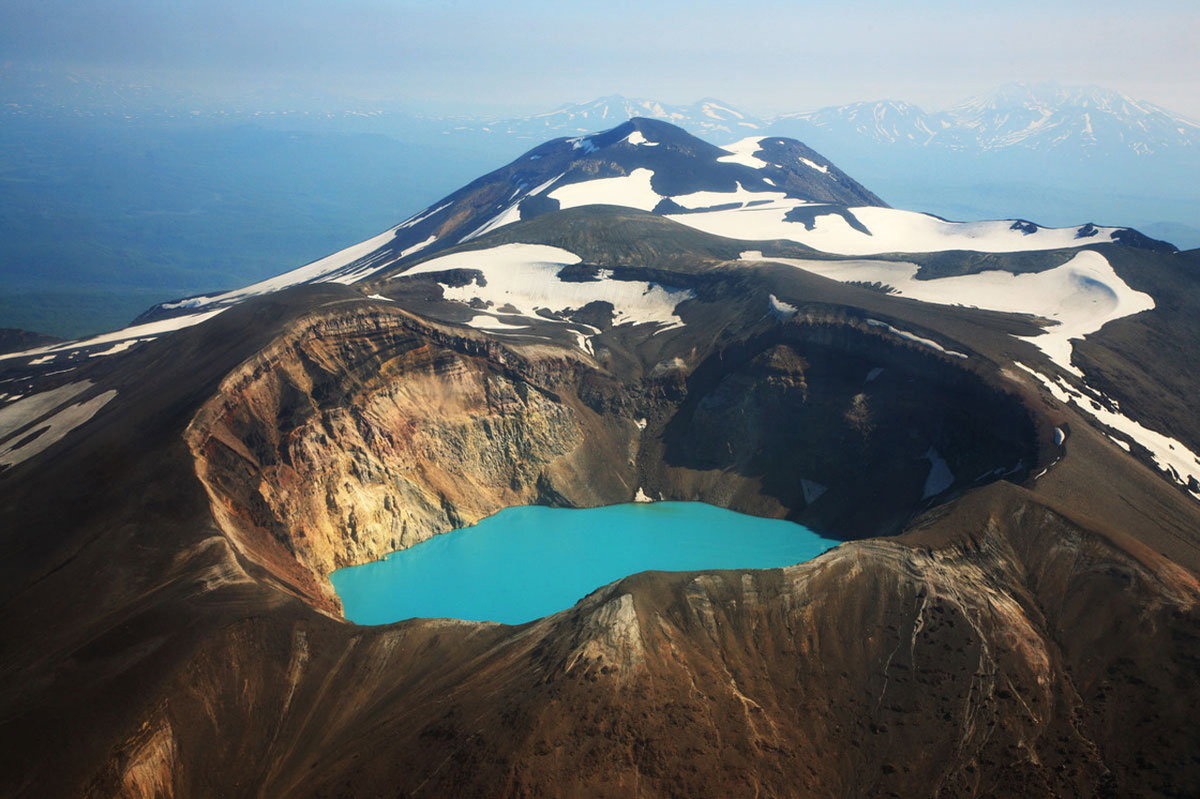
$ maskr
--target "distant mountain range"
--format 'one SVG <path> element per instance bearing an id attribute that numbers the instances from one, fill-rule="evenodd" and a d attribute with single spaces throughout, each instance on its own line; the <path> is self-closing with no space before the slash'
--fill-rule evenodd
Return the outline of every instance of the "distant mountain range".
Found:
<path id="1" fill-rule="evenodd" d="M 1128 151 L 1139 156 L 1179 148 L 1196 148 L 1200 141 L 1200 123 L 1148 102 L 1137 100 L 1115 90 L 1091 86 L 1064 86 L 1054 83 L 1013 83 L 986 95 L 970 98 L 941 111 L 927 111 L 914 104 L 895 100 L 862 102 L 760 118 L 737 109 L 734 105 L 710 98 L 688 105 L 669 105 L 655 100 L 612 95 L 584 103 L 566 104 L 553 111 L 529 116 L 457 125 L 456 130 L 476 130 L 540 140 L 548 135 L 591 132 L 636 115 L 674 123 L 713 141 L 726 142 L 748 131 L 806 138 L 806 132 L 861 139 L 880 144 L 902 144 L 985 151 L 1019 148 L 1042 151 L 1075 149 L 1096 154 Z"/>
<path id="2" fill-rule="evenodd" d="M 927 112 L 915 105 L 890 100 L 846 105 L 779 117 L 774 124 L 798 123 L 891 144 L 898 143 L 989 151 L 1010 148 L 1038 150 L 1063 150 L 1073 148 L 1097 153 L 1127 150 L 1140 156 L 1175 148 L 1193 148 L 1200 140 L 1200 124 L 1153 104 L 1136 100 L 1114 90 L 1095 87 L 1069 87 L 1047 84 L 1009 84 L 988 95 L 972 98 L 939 112 Z"/>
<path id="3" fill-rule="evenodd" d="M 564 104 L 551 111 L 524 116 L 484 115 L 451 116 L 418 112 L 401 101 L 364 101 L 306 94 L 298 90 L 218 102 L 189 91 L 164 89 L 87 76 L 33 71 L 0 66 L 0 117 L 25 117 L 218 119 L 236 121 L 343 124 L 406 135 L 429 133 L 480 133 L 541 141 L 550 136 L 592 133 L 634 117 L 657 119 L 682 127 L 715 143 L 724 143 L 756 133 L 823 139 L 833 136 L 886 145 L 907 145 L 986 152 L 1010 149 L 1063 152 L 1074 149 L 1095 155 L 1124 152 L 1141 155 L 1179 151 L 1200 152 L 1200 121 L 1111 89 L 1093 86 L 1065 86 L 1052 82 L 1006 84 L 990 93 L 969 98 L 942 110 L 930 111 L 903 100 L 881 99 L 759 117 L 722 100 L 707 98 L 681 105 L 614 94 L 586 102 Z"/>
<path id="4" fill-rule="evenodd" d="M 614 95 L 525 117 L 445 120 L 441 131 L 445 140 L 475 140 L 473 146 L 485 148 L 594 132 L 633 116 L 649 117 L 678 125 L 719 146 L 754 134 L 797 138 L 864 180 L 888 202 L 959 220 L 1025 215 L 1061 227 L 1089 218 L 1099 224 L 1124 223 L 1189 249 L 1200 245 L 1200 122 L 1106 87 L 1014 83 L 934 112 L 900 100 L 860 102 L 768 117 L 755 116 L 727 102 L 710 98 L 688 105 L 671 105 L 651 99 Z"/>

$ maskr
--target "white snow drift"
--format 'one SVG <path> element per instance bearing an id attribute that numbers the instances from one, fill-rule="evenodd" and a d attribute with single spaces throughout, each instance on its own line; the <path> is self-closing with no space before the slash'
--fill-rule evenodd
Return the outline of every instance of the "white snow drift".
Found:
<path id="1" fill-rule="evenodd" d="M 1200 457 L 1177 439 L 1147 428 L 1116 410 L 1112 410 L 1086 396 L 1060 377 L 1054 380 L 1017 361 L 1016 365 L 1034 377 L 1059 401 L 1065 404 L 1073 403 L 1082 412 L 1093 417 L 1101 424 L 1118 431 L 1148 451 L 1159 468 L 1171 476 L 1174 481 L 1186 487 L 1194 498 L 1200 499 L 1200 493 L 1189 486 L 1189 480 L 1200 481 Z M 1127 443 L 1109 436 L 1118 445 L 1127 451 L 1131 448 Z"/>
<path id="2" fill-rule="evenodd" d="M 392 240 L 400 225 L 369 239 L 301 267 L 249 286 L 220 294 L 186 300 L 161 306 L 166 309 L 183 308 L 198 308 L 216 304 L 226 305 L 252 297 L 271 293 L 308 282 L 314 282 L 375 252 Z M 387 264 L 381 263 L 375 268 L 365 274 L 358 274 L 355 279 L 362 279 Z"/>
<path id="3" fill-rule="evenodd" d="M 701 191 L 683 195 L 675 195 L 671 199 L 681 207 L 689 209 L 698 209 L 732 203 L 743 204 L 768 201 L 777 203 L 787 201 L 785 193 L 779 192 L 756 192 L 745 189 L 740 182 L 736 182 L 736 191 L 729 192 Z"/>
<path id="4" fill-rule="evenodd" d="M 44 451 L 90 419 L 118 393 L 114 390 L 106 391 L 86 401 L 67 406 L 20 435 L 12 435 L 14 431 L 26 426 L 46 413 L 90 388 L 90 381 L 81 381 L 24 398 L 0 410 L 0 438 L 9 437 L 8 441 L 0 445 L 0 469 L 18 464 Z"/>
<path id="5" fill-rule="evenodd" d="M 1119 228 L 1096 227 L 1091 235 L 1080 235 L 1080 228 L 1035 228 L 1029 233 L 1014 220 L 952 222 L 922 213 L 870 206 L 846 208 L 868 233 L 852 225 L 836 209 L 827 204 L 789 198 L 783 192 L 755 191 L 737 183 L 734 191 L 702 191 L 684 195 L 661 195 L 652 188 L 653 170 L 641 167 L 624 176 L 601 178 L 559 186 L 546 196 L 558 201 L 561 209 L 598 204 L 617 205 L 651 212 L 666 196 L 688 210 L 732 205 L 719 210 L 666 215 L 675 222 L 715 235 L 744 240 L 790 240 L 831 254 L 858 255 L 951 251 L 1012 252 L 1082 247 L 1088 244 L 1110 242 Z M 519 201 L 542 192 L 535 190 L 521 195 L 465 238 L 470 239 L 520 220 Z M 763 168 L 767 163 L 749 156 L 745 147 L 733 155 L 717 159 Z M 813 206 L 815 213 L 808 222 L 785 219 L 794 209 Z M 802 159 L 813 170 L 828 172 L 828 167 Z"/>
<path id="6" fill-rule="evenodd" d="M 150 340 L 174 331 L 199 324 L 221 313 L 226 308 L 219 308 L 201 313 L 174 317 L 134 326 L 84 339 L 46 346 L 21 352 L 0 354 L 0 361 L 9 359 L 36 356 L 48 353 L 63 353 L 116 342 L 123 342 L 133 339 Z M 110 355 L 118 351 L 114 347 L 97 354 Z"/>
<path id="7" fill-rule="evenodd" d="M 639 168 L 624 176 L 594 179 L 589 181 L 562 186 L 549 193 L 549 197 L 558 201 L 561 210 L 585 205 L 604 204 L 623 206 L 648 211 L 652 210 L 664 198 L 652 189 L 651 182 L 654 173 L 650 169 Z"/>
<path id="8" fill-rule="evenodd" d="M 802 221 L 786 221 L 785 216 L 795 208 L 814 205 L 801 200 L 785 199 L 766 204 L 699 213 L 669 216 L 675 221 L 715 235 L 746 240 L 790 240 L 823 252 L 846 255 L 931 252 L 958 250 L 986 252 L 1012 252 L 1081 247 L 1089 244 L 1111 242 L 1118 228 L 1095 228 L 1095 235 L 1080 237 L 1077 228 L 1039 228 L 1032 234 L 1013 228 L 1015 220 L 971 222 L 951 222 L 922 213 L 870 206 L 854 207 L 847 209 L 870 233 L 857 229 L 836 212 L 817 213 L 811 221 L 812 231 Z"/>
<path id="9" fill-rule="evenodd" d="M 1097 332 L 1106 322 L 1155 308 L 1153 297 L 1128 286 L 1116 273 L 1104 257 L 1093 251 L 1081 251 L 1065 264 L 1042 272 L 1017 274 L 996 270 L 967 275 L 924 280 L 915 279 L 919 267 L 910 263 L 863 260 L 829 261 L 790 259 L 764 259 L 759 251 L 748 251 L 741 254 L 743 260 L 782 263 L 840 281 L 878 282 L 893 287 L 900 295 L 927 302 L 975 307 L 983 309 L 1035 315 L 1058 323 L 1047 328 L 1046 332 L 1028 339 L 1063 369 L 1080 374 L 1070 363 L 1071 340 Z"/>
<path id="10" fill-rule="evenodd" d="M 721 148 L 731 154 L 718 158 L 718 162 L 734 163 L 757 169 L 773 166 L 755 155 L 761 148 L 762 137 L 748 137 Z"/>
<path id="11" fill-rule="evenodd" d="M 550 246 L 513 243 L 490 248 L 447 255 L 428 260 L 405 272 L 404 276 L 458 269 L 478 270 L 484 278 L 462 286 L 444 286 L 443 295 L 447 299 L 468 303 L 474 300 L 491 303 L 487 314 L 479 313 L 466 323 L 479 329 L 493 331 L 527 326 L 529 320 L 556 322 L 537 313 L 543 311 L 557 314 L 581 308 L 591 302 L 609 302 L 614 308 L 614 325 L 654 323 L 660 331 L 683 325 L 675 310 L 678 305 L 694 295 L 688 290 L 671 289 L 643 281 L 614 280 L 610 270 L 599 269 L 598 279 L 580 282 L 560 280 L 556 275 L 566 266 L 581 263 L 580 257 L 566 250 Z M 577 328 L 586 328 L 580 341 L 581 348 L 590 351 L 590 340 L 599 330 L 575 323 L 559 322 Z M 515 308 L 515 313 L 498 310 L 508 306 Z"/>
<path id="12" fill-rule="evenodd" d="M 936 341 L 918 336 L 912 333 L 898 329 L 889 324 L 878 320 L 868 319 L 867 324 L 874 327 L 882 328 L 899 337 L 928 348 L 936 350 L 950 356 L 964 359 L 968 358 L 967 354 L 947 349 Z"/>

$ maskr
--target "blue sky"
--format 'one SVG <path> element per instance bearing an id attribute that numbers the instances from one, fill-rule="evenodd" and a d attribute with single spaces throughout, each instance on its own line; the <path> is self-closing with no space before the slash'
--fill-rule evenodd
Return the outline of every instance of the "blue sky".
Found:
<path id="1" fill-rule="evenodd" d="M 630 2 L 453 2 L 222 0 L 0 0 L 0 61 L 18 65 L 105 72 L 216 96 L 297 89 L 364 98 L 386 98 L 467 111 L 496 108 L 535 110 L 616 92 L 680 103 L 711 95 L 760 113 L 805 109 L 863 99 L 904 98 L 934 109 L 1010 81 L 1043 80 L 1109 86 L 1200 118 L 1200 2 L 1011 2 L 990 4 L 920 0 L 913 2 Z"/>

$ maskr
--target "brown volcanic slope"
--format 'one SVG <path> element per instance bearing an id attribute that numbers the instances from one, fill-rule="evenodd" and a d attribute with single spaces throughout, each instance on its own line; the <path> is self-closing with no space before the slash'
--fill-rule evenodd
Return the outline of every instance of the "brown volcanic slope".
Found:
<path id="1" fill-rule="evenodd" d="M 659 257 L 629 223 L 638 252 L 613 263 L 695 291 L 677 330 L 607 329 L 593 358 L 546 335 L 499 339 L 452 323 L 464 316 L 429 279 L 380 281 L 393 304 L 338 285 L 298 288 L 236 307 L 199 326 L 40 383 L 95 381 L 74 402 L 114 389 L 118 397 L 52 449 L 0 474 L 5 553 L 0 565 L 0 794 L 16 796 L 501 796 L 1194 795 L 1200 791 L 1199 673 L 1200 505 L 1112 442 L 1074 409 L 1054 402 L 1012 359 L 1047 369 L 1037 349 L 1007 334 L 1031 331 L 1030 320 L 906 300 L 779 266 L 729 267 L 724 242 L 695 234 Z M 599 590 L 569 610 L 521 627 L 424 619 L 365 629 L 342 621 L 327 572 L 470 522 L 514 502 L 586 505 L 629 500 L 637 490 L 806 521 L 854 538 L 814 561 L 783 570 L 638 574 Z M 1145 313 L 1133 333 L 1103 331 L 1093 356 L 1150 376 L 1157 367 L 1131 362 L 1156 323 Z M 959 475 L 1012 471 L 924 500 L 925 451 L 932 443 Z M 882 332 L 864 321 L 879 318 L 972 355 L 953 359 Z M 1168 421 L 1186 401 L 1168 384 L 1152 408 Z M 787 322 L 763 313 L 770 293 L 799 309 Z M 821 502 L 804 504 L 802 477 L 831 487 Z M 1200 340 L 1183 313 L 1170 316 L 1172 331 Z M 516 226 L 479 245 L 522 236 Z M 1070 430 L 1064 447 L 1053 443 L 1055 426 Z"/>

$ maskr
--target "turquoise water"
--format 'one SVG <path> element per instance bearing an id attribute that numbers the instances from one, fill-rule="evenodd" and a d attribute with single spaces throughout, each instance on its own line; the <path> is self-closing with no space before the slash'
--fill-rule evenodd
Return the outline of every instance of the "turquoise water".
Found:
<path id="1" fill-rule="evenodd" d="M 359 624 L 382 624 L 414 617 L 451 618 L 519 624 L 563 610 L 597 588 L 634 573 L 649 570 L 687 571 L 713 569 L 774 568 L 806 561 L 839 543 L 792 522 L 753 517 L 698 502 L 660 502 L 617 505 L 591 509 L 562 509 L 533 506 L 508 508 L 471 527 L 444 534 L 372 563 L 341 569 L 329 575 L 349 620 Z"/>

